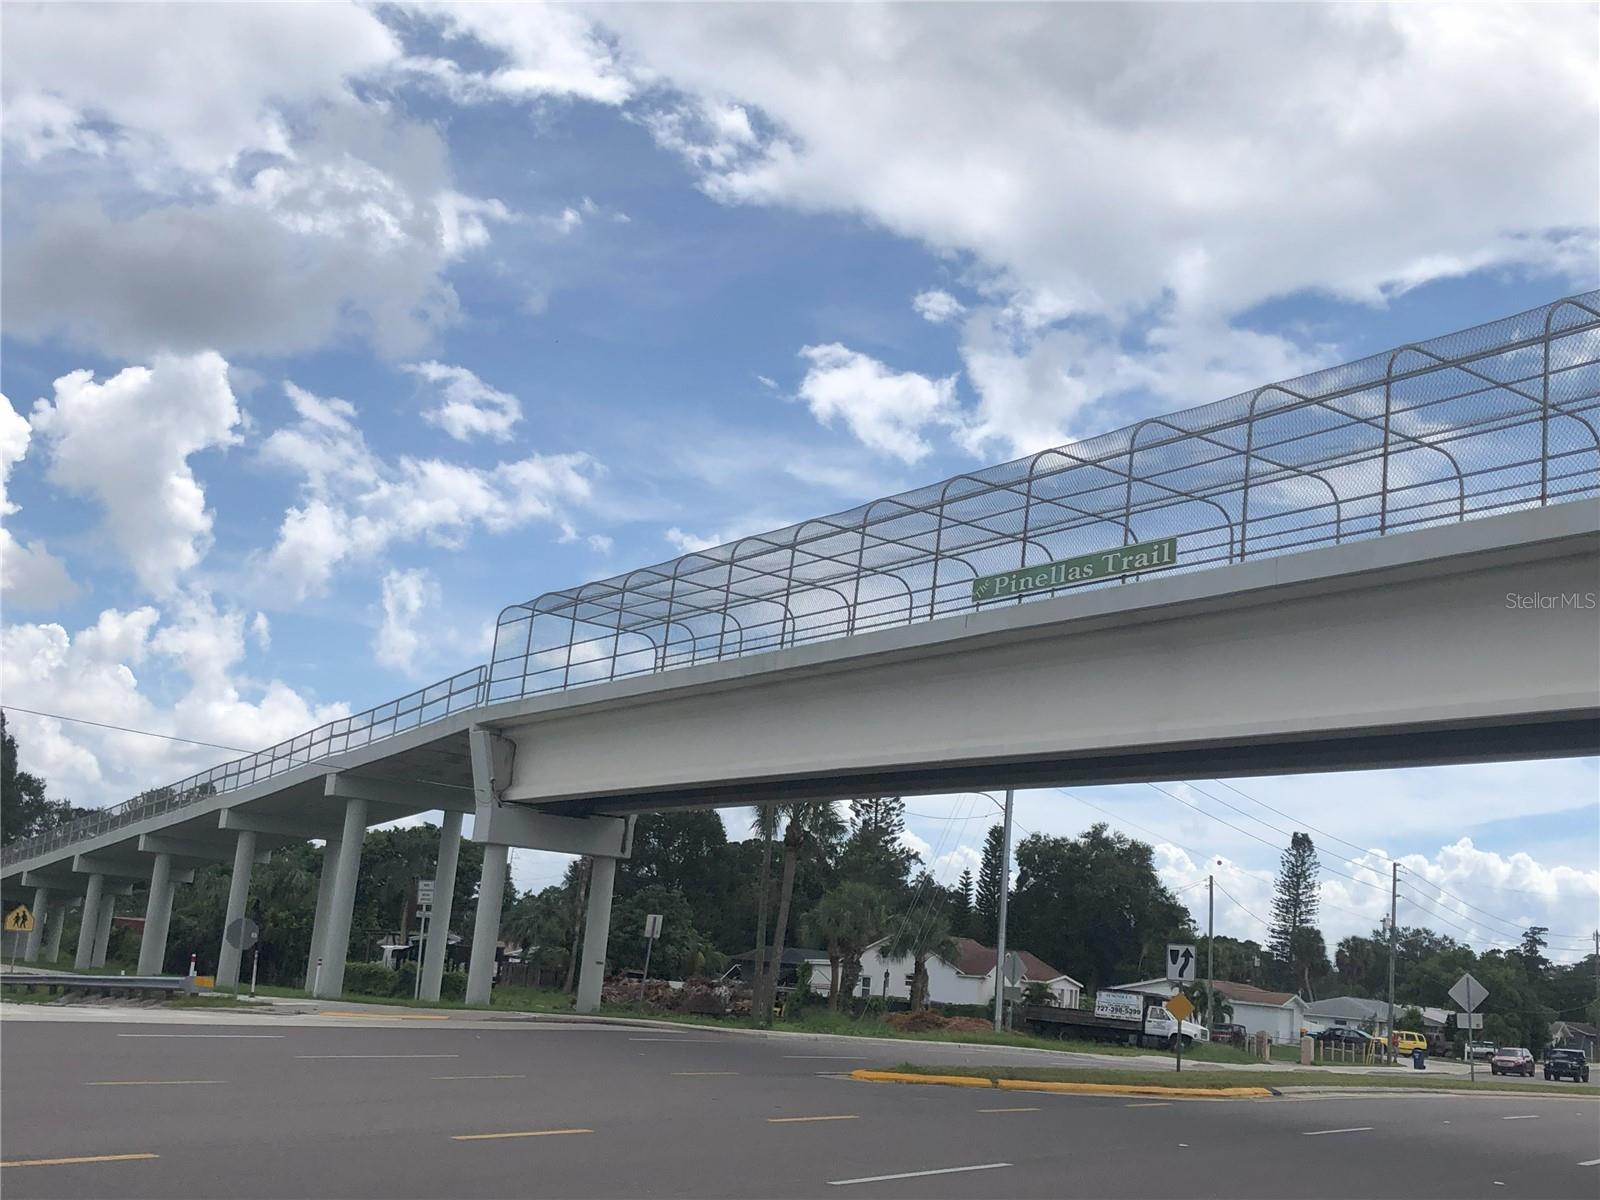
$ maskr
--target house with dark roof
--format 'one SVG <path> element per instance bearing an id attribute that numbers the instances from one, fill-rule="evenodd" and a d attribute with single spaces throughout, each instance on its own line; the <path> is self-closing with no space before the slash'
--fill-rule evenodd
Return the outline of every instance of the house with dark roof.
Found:
<path id="1" fill-rule="evenodd" d="M 969 938 L 956 938 L 956 953 L 950 958 L 932 958 L 928 961 L 929 1001 L 935 1004 L 979 1005 L 992 1003 L 995 992 L 996 949 Z M 913 964 L 909 956 L 891 957 L 884 953 L 887 937 L 869 946 L 862 955 L 861 994 L 909 999 Z M 1083 984 L 1028 951 L 1011 948 L 1021 962 L 1023 983 L 1046 983 L 1059 1007 L 1077 1007 Z M 829 965 L 825 956 L 813 963 L 813 986 L 820 991 L 828 989 Z"/>
<path id="2" fill-rule="evenodd" d="M 1272 991 L 1236 981 L 1215 980 L 1216 996 L 1227 1000 L 1232 1010 L 1228 1018 L 1217 1017 L 1217 1023 L 1241 1024 L 1251 1036 L 1264 1030 L 1275 1043 L 1295 1043 L 1308 1026 L 1307 1005 L 1296 993 Z M 1169 998 L 1177 993 L 1178 985 L 1165 979 L 1149 979 L 1121 985 L 1107 990 L 1132 992 Z M 1204 1020 L 1201 1013 L 1195 1020 Z"/>
<path id="3" fill-rule="evenodd" d="M 1551 1047 L 1582 1050 L 1588 1059 L 1593 1061 L 1600 1056 L 1600 1029 L 1591 1024 L 1571 1021 L 1557 1021 L 1551 1023 Z"/>

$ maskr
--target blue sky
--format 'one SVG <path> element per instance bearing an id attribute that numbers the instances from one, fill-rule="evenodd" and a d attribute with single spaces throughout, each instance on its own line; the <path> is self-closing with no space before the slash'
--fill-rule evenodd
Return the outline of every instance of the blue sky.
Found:
<path id="1" fill-rule="evenodd" d="M 1243 389 L 1596 287 L 1593 9 L 1154 6 L 825 7 L 10 6 L 5 9 L 4 263 L 5 683 L 6 703 L 228 745 L 259 746 L 483 660 L 494 615 L 508 603 Z M 1240 782 L 1243 793 L 1407 863 L 1475 909 L 1429 893 L 1441 928 L 1487 941 L 1534 919 L 1573 937 L 1593 927 L 1600 907 L 1600 772 L 1592 761 Z M 78 803 L 108 803 L 207 763 L 216 752 L 19 714 L 24 761 Z M 1160 842 L 1173 886 L 1189 886 L 1219 854 L 1239 903 L 1224 930 L 1249 935 L 1276 857 L 1271 847 L 1179 801 L 1146 788 L 1075 792 Z M 946 875 L 972 859 L 986 826 L 969 797 L 914 800 L 913 839 Z M 1378 889 L 1330 878 L 1329 939 L 1376 922 Z M 1074 833 L 1099 814 L 1052 793 L 1027 793 L 1018 817 L 1038 831 Z M 1332 844 L 1329 866 L 1386 875 L 1385 859 Z M 522 853 L 523 884 L 551 879 L 560 861 Z"/>

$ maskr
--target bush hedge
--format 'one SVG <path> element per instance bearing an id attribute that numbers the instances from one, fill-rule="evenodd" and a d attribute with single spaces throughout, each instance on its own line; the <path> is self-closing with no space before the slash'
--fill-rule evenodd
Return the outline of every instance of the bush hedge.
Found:
<path id="1" fill-rule="evenodd" d="M 347 962 L 345 970 L 344 989 L 346 993 L 379 997 L 407 998 L 413 996 L 416 986 L 416 965 L 409 961 L 402 964 L 398 970 L 389 969 L 382 964 Z M 445 971 L 441 984 L 441 999 L 458 1001 L 464 998 L 466 987 L 465 973 L 457 971 Z"/>

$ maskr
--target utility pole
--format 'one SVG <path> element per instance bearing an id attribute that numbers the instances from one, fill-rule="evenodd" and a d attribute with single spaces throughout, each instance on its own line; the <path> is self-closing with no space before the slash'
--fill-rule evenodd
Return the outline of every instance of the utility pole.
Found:
<path id="1" fill-rule="evenodd" d="M 1600 929 L 1597 929 L 1594 934 L 1595 948 L 1595 990 L 1596 1000 L 1600 1002 Z"/>
<path id="2" fill-rule="evenodd" d="M 1398 877 L 1399 862 L 1392 862 L 1391 911 L 1389 917 L 1388 1010 L 1388 1030 L 1390 1051 L 1394 1050 L 1395 1016 L 1395 1005 L 1394 992 L 1395 988 L 1396 924 Z"/>
<path id="3" fill-rule="evenodd" d="M 1208 1032 L 1213 1028 L 1214 984 L 1214 875 L 1208 875 L 1208 982 L 1206 1012 L 1206 1025 Z"/>
<path id="4" fill-rule="evenodd" d="M 994 1029 L 997 1033 L 1002 1030 L 1007 930 L 1007 918 L 1014 790 L 1007 788 L 1005 794 L 997 931 L 995 1000 L 994 1005 Z"/>

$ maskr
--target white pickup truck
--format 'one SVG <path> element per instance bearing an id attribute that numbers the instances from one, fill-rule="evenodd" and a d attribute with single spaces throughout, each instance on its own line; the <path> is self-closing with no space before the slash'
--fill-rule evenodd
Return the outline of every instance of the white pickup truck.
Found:
<path id="1" fill-rule="evenodd" d="M 1144 1033 L 1147 1038 L 1164 1042 L 1170 1046 L 1181 1033 L 1185 1048 L 1195 1042 L 1209 1042 L 1209 1030 L 1204 1026 L 1188 1020 L 1180 1021 L 1164 1008 L 1152 1007 L 1145 1011 Z"/>

